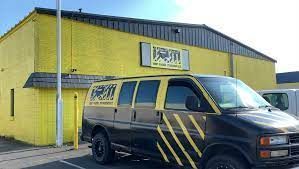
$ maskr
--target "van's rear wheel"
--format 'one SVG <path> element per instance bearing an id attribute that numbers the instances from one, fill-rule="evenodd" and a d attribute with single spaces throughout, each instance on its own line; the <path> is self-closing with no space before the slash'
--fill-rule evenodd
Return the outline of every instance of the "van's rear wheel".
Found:
<path id="1" fill-rule="evenodd" d="M 218 155 L 214 157 L 213 157 L 208 161 L 206 166 L 205 169 L 249 169 L 249 167 L 245 160 L 244 160 L 241 158 L 236 157 L 228 155 Z"/>
<path id="2" fill-rule="evenodd" d="M 102 133 L 97 133 L 94 137 L 92 141 L 92 153 L 93 157 L 97 163 L 102 164 L 106 164 L 110 162 L 114 159 L 115 151 L 111 149 L 109 141 L 107 137 Z"/>

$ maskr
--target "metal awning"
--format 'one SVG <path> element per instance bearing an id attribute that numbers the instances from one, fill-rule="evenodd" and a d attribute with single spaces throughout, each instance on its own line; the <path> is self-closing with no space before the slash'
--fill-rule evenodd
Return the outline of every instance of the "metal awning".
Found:
<path id="1" fill-rule="evenodd" d="M 114 76 L 110 76 L 92 75 L 72 74 L 62 74 L 62 88 L 89 88 L 92 83 L 96 81 L 112 79 L 116 77 Z M 56 73 L 55 73 L 35 72 L 30 75 L 25 84 L 22 88 L 56 88 Z"/>

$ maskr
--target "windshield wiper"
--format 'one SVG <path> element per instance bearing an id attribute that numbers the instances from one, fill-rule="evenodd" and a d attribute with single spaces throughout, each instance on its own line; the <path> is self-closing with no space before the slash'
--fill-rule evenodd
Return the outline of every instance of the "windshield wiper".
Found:
<path id="1" fill-rule="evenodd" d="M 230 107 L 225 109 L 225 110 L 238 109 L 253 109 L 251 107 L 243 106 L 238 106 L 234 107 Z"/>
<path id="2" fill-rule="evenodd" d="M 263 105 L 261 106 L 257 107 L 259 108 L 275 108 L 273 106 L 269 105 Z"/>
<path id="3" fill-rule="evenodd" d="M 279 109 L 275 107 L 270 105 L 261 105 L 263 106 L 259 106 L 259 108 L 265 108 L 271 111 L 272 110 L 274 110 Z"/>

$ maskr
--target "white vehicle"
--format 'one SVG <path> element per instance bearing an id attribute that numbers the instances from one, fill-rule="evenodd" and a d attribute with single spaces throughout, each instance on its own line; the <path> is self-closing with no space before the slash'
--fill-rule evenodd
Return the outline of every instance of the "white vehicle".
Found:
<path id="1" fill-rule="evenodd" d="M 259 94 L 274 107 L 278 108 L 283 111 L 294 115 L 299 116 L 299 89 L 277 89 L 273 90 L 268 90 L 258 91 Z"/>

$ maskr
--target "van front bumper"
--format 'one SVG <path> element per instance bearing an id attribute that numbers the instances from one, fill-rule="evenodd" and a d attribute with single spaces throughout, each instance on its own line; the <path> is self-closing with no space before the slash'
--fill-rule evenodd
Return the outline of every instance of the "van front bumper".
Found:
<path id="1" fill-rule="evenodd" d="M 262 150 L 267 150 L 271 151 L 280 150 L 288 150 L 288 156 L 282 157 L 278 157 L 266 159 L 262 159 L 260 158 L 255 162 L 253 166 L 256 166 L 252 168 L 255 169 L 261 169 L 265 168 L 272 169 L 294 169 L 299 167 L 299 133 L 289 133 L 288 135 L 287 133 L 289 139 L 288 144 L 278 145 L 267 146 L 265 147 L 261 146 L 257 147 L 257 152 L 259 152 Z"/>
<path id="2" fill-rule="evenodd" d="M 253 165 L 255 166 L 251 168 L 253 169 L 295 169 L 299 167 L 299 156 L 295 156 L 297 157 L 293 157 L 277 158 L 265 161 L 264 161 L 259 162 Z"/>

